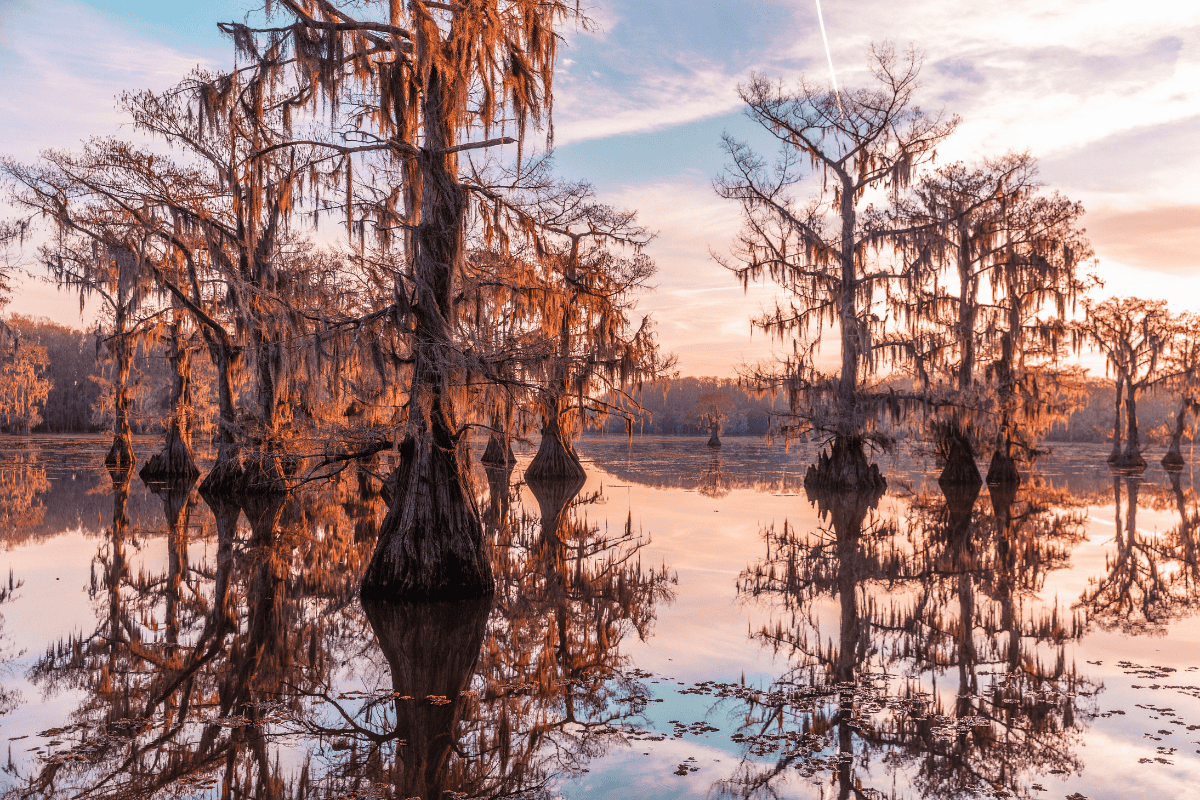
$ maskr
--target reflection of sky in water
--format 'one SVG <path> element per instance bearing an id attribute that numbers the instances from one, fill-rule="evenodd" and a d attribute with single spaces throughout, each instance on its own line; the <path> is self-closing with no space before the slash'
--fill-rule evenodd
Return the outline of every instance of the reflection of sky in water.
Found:
<path id="1" fill-rule="evenodd" d="M 721 451 L 710 451 L 702 440 L 587 438 L 579 444 L 590 474 L 581 495 L 602 494 L 567 514 L 617 539 L 628 525 L 643 569 L 665 568 L 677 579 L 672 598 L 656 602 L 644 640 L 630 627 L 607 647 L 647 698 L 624 707 L 626 733 L 569 760 L 579 771 L 552 779 L 563 797 L 709 796 L 738 791 L 717 782 L 779 764 L 780 753 L 747 756 L 748 745 L 729 738 L 785 730 L 808 717 L 787 711 L 783 730 L 764 721 L 764 706 L 690 691 L 704 681 L 766 691 L 790 676 L 800 685 L 815 673 L 792 672 L 804 660 L 786 647 L 775 653 L 753 634 L 770 628 L 807 632 L 808 641 L 836 645 L 844 609 L 835 586 L 803 596 L 790 612 L 778 594 L 738 595 L 739 578 L 769 557 L 763 529 L 813 532 L 823 524 L 802 491 L 803 472 L 814 456 L 812 444 L 768 445 L 758 438 L 726 437 Z M 1193 612 L 1196 587 L 1181 578 L 1158 594 L 1142 595 L 1138 613 L 1110 619 L 1062 645 L 1063 666 L 1088 693 L 1074 701 L 1074 740 L 1060 743 L 1083 768 L 1058 775 L 1035 769 L 1008 776 L 1033 796 L 1184 796 L 1200 783 L 1200 726 L 1200 675 L 1200 619 Z M 0 569 L 22 582 L 16 600 L 1 607 L 6 665 L 0 684 L 21 694 L 16 708 L 0 719 L 8 743 L 18 772 L 29 776 L 41 730 L 65 724 L 88 699 L 82 683 L 47 692 L 27 674 L 49 644 L 73 634 L 90 635 L 105 612 L 103 593 L 86 598 L 113 514 L 109 476 L 96 468 L 106 443 L 100 438 L 28 445 L 17 440 L 0 439 L 0 470 L 22 478 L 3 489 L 10 519 Z M 1072 514 L 1079 527 L 1050 566 L 1026 565 L 1010 604 L 1024 625 L 1056 605 L 1063 626 L 1087 611 L 1078 602 L 1122 563 L 1132 578 L 1156 569 L 1164 581 L 1181 574 L 1178 499 L 1196 515 L 1189 473 L 1182 477 L 1179 496 L 1155 464 L 1137 487 L 1136 527 L 1142 549 L 1121 560 L 1118 530 L 1127 542 L 1129 483 L 1107 471 L 1104 446 L 1059 445 L 1039 462 L 1043 515 Z M 891 486 L 873 519 L 900 520 L 886 547 L 908 559 L 957 550 L 934 535 L 909 535 L 922 503 L 941 504 L 932 463 L 897 453 L 877 455 Z M 857 668 L 888 673 L 887 697 L 916 686 L 952 710 L 962 689 L 955 662 L 921 666 L 897 644 L 904 636 L 879 624 Z M 162 501 L 134 479 L 127 509 L 126 557 L 130 576 L 161 574 L 168 559 Z M 860 609 L 908 608 L 934 597 L 951 623 L 962 599 L 954 569 L 927 581 L 856 575 Z M 867 785 L 919 797 L 907 782 L 920 771 L 920 749 L 910 736 L 905 745 L 864 752 L 857 737 L 853 773 Z M 368 629 L 360 646 L 328 671 L 340 690 L 391 691 L 387 670 Z M 785 796 L 826 797 L 838 794 L 829 767 L 809 778 L 791 764 L 769 785 Z M 201 501 L 191 515 L 188 560 L 193 566 L 213 564 L 217 549 L 213 516 Z M 971 599 L 977 608 L 998 609 L 1000 579 L 971 573 Z M 283 766 L 299 767 L 309 746 L 302 737 L 278 737 Z M 1024 651 L 1045 665 L 1057 658 L 1058 646 L 1029 642 Z M 975 525 L 995 524 L 986 489 L 974 505 Z M 1130 633 L 1142 610 L 1162 607 L 1161 624 Z M 511 508 L 534 515 L 540 506 L 522 484 Z M 45 478 L 32 499 L 12 488 L 33 473 Z M 995 544 L 986 534 L 974 533 L 963 559 Z M 897 717 L 892 708 L 863 712 L 880 727 Z M 0 790 L 20 797 L 13 774 L 0 773 Z M 353 605 L 331 611 L 330 619 L 361 619 Z M 814 707 L 836 715 L 839 698 L 828 694 Z M 324 519 L 330 525 L 354 524 L 344 509 Z M 995 678 L 981 665 L 977 679 L 984 692 Z M 830 759 L 838 748 L 828 740 L 815 756 Z M 952 761 L 953 747 L 924 744 Z M 488 679 L 481 671 L 470 686 L 485 691 Z M 526 630 L 533 634 L 551 624 L 531 619 Z M 1003 630 L 991 638 L 1001 650 L 1009 643 Z M 325 748 L 322 755 L 336 763 L 342 751 Z M 237 541 L 251 536 L 243 519 Z M 617 691 L 608 698 L 610 710 L 619 707 Z M 980 746 L 963 757 L 990 752 Z M 364 705 L 347 700 L 352 713 Z"/>

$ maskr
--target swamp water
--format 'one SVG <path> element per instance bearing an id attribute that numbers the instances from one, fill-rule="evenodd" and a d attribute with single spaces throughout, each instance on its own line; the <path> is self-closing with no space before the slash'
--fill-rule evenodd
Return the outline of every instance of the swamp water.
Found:
<path id="1" fill-rule="evenodd" d="M 475 470 L 499 585 L 490 603 L 362 606 L 355 593 L 385 507 L 368 476 L 346 472 L 338 483 L 281 500 L 209 505 L 191 489 L 156 489 L 103 470 L 103 438 L 0 438 L 0 798 L 724 797 L 878 798 L 1019 797 L 1067 798 L 1200 797 L 1200 513 L 1189 472 L 1171 477 L 1154 467 L 1137 479 L 1109 472 L 1104 447 L 1058 446 L 1017 493 L 941 493 L 932 463 L 902 455 L 879 458 L 890 487 L 885 497 L 807 500 L 800 479 L 814 452 L 732 436 L 714 453 L 699 438 L 583 439 L 589 477 L 583 487 L 521 484 L 527 453 L 511 473 Z"/>

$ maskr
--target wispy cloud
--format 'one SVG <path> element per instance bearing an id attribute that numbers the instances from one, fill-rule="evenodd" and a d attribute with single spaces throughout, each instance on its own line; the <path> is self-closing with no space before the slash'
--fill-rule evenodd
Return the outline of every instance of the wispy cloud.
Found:
<path id="1" fill-rule="evenodd" d="M 6 32 L 0 45 L 0 68 L 8 86 L 20 89 L 0 94 L 0 140 L 6 153 L 27 160 L 46 147 L 72 147 L 88 136 L 119 133 L 122 120 L 116 109 L 115 98 L 123 91 L 149 88 L 162 89 L 174 84 L 196 66 L 209 62 L 206 56 L 183 51 L 136 34 L 84 4 L 65 0 L 38 1 L 7 4 L 0 19 Z"/>

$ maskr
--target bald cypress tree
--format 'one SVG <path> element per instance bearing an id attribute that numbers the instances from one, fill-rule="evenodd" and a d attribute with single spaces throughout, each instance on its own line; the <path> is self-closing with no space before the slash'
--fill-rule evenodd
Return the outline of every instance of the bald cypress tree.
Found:
<path id="1" fill-rule="evenodd" d="M 369 220 L 378 232 L 401 231 L 398 237 L 385 236 L 396 253 L 394 322 L 404 329 L 409 347 L 407 393 L 394 498 L 362 587 L 365 594 L 398 597 L 440 597 L 490 593 L 493 583 L 485 553 L 478 511 L 465 477 L 465 406 L 470 395 L 470 376 L 489 372 L 458 338 L 456 296 L 462 286 L 469 253 L 468 234 L 472 219 L 481 220 L 485 244 L 533 234 L 526 216 L 495 187 L 478 182 L 468 151 L 522 140 L 528 127 L 548 120 L 559 22 L 579 16 L 577 7 L 562 0 L 473 0 L 469 2 L 303 2 L 285 0 L 272 6 L 283 24 L 254 29 L 226 24 L 241 54 L 280 80 L 294 80 L 297 107 L 314 114 L 330 111 L 333 130 L 352 130 L 352 136 L 321 138 L 320 145 L 342 160 L 347 187 L 345 208 L 350 231 Z M 370 155 L 390 176 L 390 189 L 356 206 L 352 180 L 354 158 Z"/>
<path id="2" fill-rule="evenodd" d="M 914 51 L 899 59 L 888 46 L 870 53 L 872 85 L 838 93 L 802 79 L 793 89 L 758 75 L 739 89 L 749 117 L 779 141 L 779 159 L 772 165 L 745 144 L 726 137 L 729 166 L 715 184 L 718 194 L 741 205 L 744 224 L 730 257 L 721 261 L 744 283 L 768 279 L 781 287 L 790 299 L 751 322 L 754 327 L 791 344 L 791 352 L 780 362 L 751 370 L 746 377 L 759 388 L 786 390 L 791 408 L 790 431 L 818 431 L 833 440 L 828 454 L 822 454 L 812 473 L 813 486 L 842 489 L 879 487 L 884 483 L 877 467 L 868 463 L 864 449 L 879 408 L 893 398 L 870 390 L 869 379 L 879 370 L 888 351 L 875 349 L 884 321 L 874 306 L 903 275 L 875 256 L 895 236 L 867 206 L 867 193 L 881 191 L 893 198 L 908 186 L 917 169 L 932 157 L 935 149 L 958 122 L 920 109 L 915 98 L 920 59 Z M 820 371 L 814 357 L 826 325 L 838 330 L 840 369 L 833 375 Z M 810 187 L 811 198 L 796 197 L 795 190 Z"/>

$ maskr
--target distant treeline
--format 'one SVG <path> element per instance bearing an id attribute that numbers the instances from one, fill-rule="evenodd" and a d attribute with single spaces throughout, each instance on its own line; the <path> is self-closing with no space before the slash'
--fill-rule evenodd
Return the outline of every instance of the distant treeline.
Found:
<path id="1" fill-rule="evenodd" d="M 769 395 L 758 397 L 752 392 L 739 386 L 735 380 L 710 377 L 689 377 L 674 378 L 665 383 L 645 386 L 639 400 L 645 412 L 633 422 L 634 433 L 648 435 L 692 435 L 707 434 L 709 429 L 704 417 L 704 399 L 714 394 L 724 395 L 729 401 L 721 427 L 723 432 L 730 435 L 749 434 L 766 434 L 769 430 L 771 409 L 786 409 L 786 397 L 773 398 Z M 603 426 L 604 433 L 622 433 L 626 422 L 619 418 L 609 418 Z"/>
<path id="2" fill-rule="evenodd" d="M 98 335 L 38 318 L 14 314 L 5 321 L 19 336 L 20 347 L 44 349 L 44 362 L 38 368 L 51 385 L 43 407 L 37 409 L 40 422 L 30 427 L 33 432 L 78 433 L 106 430 L 110 427 L 108 394 L 110 366 L 106 363 Z M 786 397 L 757 396 L 731 379 L 689 376 L 645 387 L 640 399 L 646 413 L 634 423 L 634 434 L 707 436 L 709 429 L 703 415 L 705 403 L 715 394 L 725 396 L 729 401 L 721 429 L 726 435 L 766 435 L 773 410 L 786 411 Z M 161 343 L 135 356 L 131 393 L 133 430 L 140 433 L 159 433 L 168 408 L 171 377 Z M 1067 422 L 1054 425 L 1046 441 L 1099 443 L 1110 441 L 1113 426 L 1115 385 L 1110 379 L 1091 379 L 1084 406 L 1071 414 Z M 1139 400 L 1139 416 L 1145 423 L 1144 441 L 1156 444 L 1164 443 L 1179 401 L 1169 390 L 1148 393 Z M 211 426 L 213 372 L 203 353 L 196 361 L 197 376 L 194 384 L 201 401 L 201 429 Z M 606 422 L 606 433 L 624 432 L 624 421 L 616 417 Z M 0 373 L 0 381 L 13 379 Z"/>
<path id="3" fill-rule="evenodd" d="M 1088 381 L 1088 388 L 1085 405 L 1072 413 L 1065 424 L 1059 423 L 1052 428 L 1046 437 L 1047 442 L 1072 442 L 1099 443 L 1111 441 L 1115 412 L 1115 384 L 1112 380 L 1093 379 Z M 1137 415 L 1142 424 L 1141 438 L 1142 444 L 1166 444 L 1170 437 L 1169 427 L 1173 424 L 1179 405 L 1179 396 L 1168 389 L 1153 389 L 1138 398 Z M 1185 429 L 1185 439 L 1190 439 L 1195 432 L 1195 419 L 1193 425 Z"/>
<path id="4" fill-rule="evenodd" d="M 17 358 L 7 355 L 0 373 L 0 394 L 16 398 L 13 410 L 0 425 L 5 432 L 80 433 L 112 430 L 111 363 L 106 359 L 100 335 L 59 324 L 46 319 L 14 314 L 4 320 L 15 337 Z M 163 430 L 162 421 L 168 409 L 171 375 L 161 342 L 135 354 L 131 377 L 131 425 L 135 433 L 157 433 Z M 202 401 L 211 398 L 212 371 L 200 357 L 195 380 L 202 420 L 200 428 L 211 418 L 210 404 Z M 28 391 L 33 384 L 44 385 L 48 381 L 48 391 Z"/>
<path id="5" fill-rule="evenodd" d="M 732 405 L 722 425 L 722 432 L 728 435 L 764 435 L 769 431 L 771 411 L 787 412 L 786 397 L 759 396 L 740 386 L 735 380 L 710 377 L 681 377 L 670 381 L 669 386 L 647 386 L 640 399 L 648 414 L 634 423 L 634 433 L 644 435 L 708 435 L 709 429 L 702 415 L 703 398 L 718 393 L 726 396 Z M 1111 379 L 1093 379 L 1088 382 L 1088 391 L 1083 406 L 1071 414 L 1065 423 L 1056 424 L 1046 437 L 1047 441 L 1060 442 L 1101 443 L 1110 441 L 1113 429 L 1115 385 Z M 1178 408 L 1178 397 L 1169 390 L 1151 391 L 1139 399 L 1138 417 L 1144 421 L 1143 442 L 1149 444 L 1164 444 L 1169 438 L 1169 427 Z M 613 434 L 623 432 L 624 420 L 610 419 L 603 432 Z"/>

